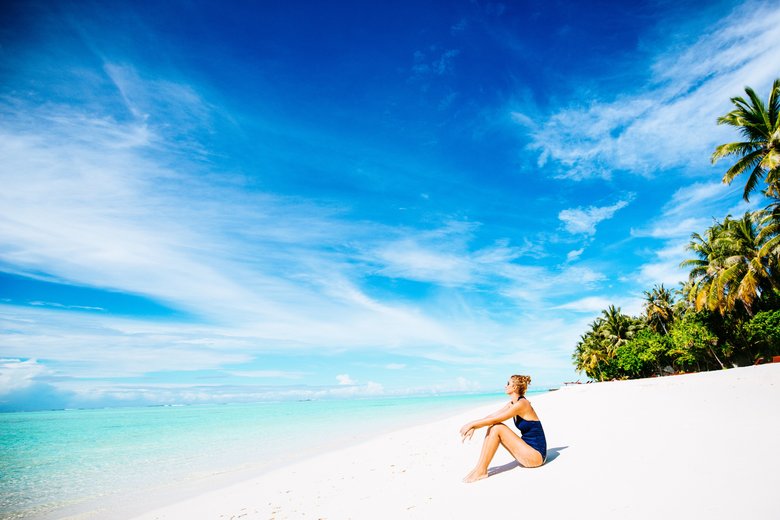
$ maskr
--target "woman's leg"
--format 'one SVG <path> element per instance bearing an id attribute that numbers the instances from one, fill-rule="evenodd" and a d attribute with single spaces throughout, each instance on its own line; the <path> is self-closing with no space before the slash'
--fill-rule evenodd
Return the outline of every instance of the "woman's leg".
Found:
<path id="1" fill-rule="evenodd" d="M 535 467 L 540 466 L 543 462 L 541 454 L 526 443 L 508 427 L 503 424 L 496 424 L 488 428 L 479 459 L 476 466 L 464 479 L 465 482 L 473 482 L 487 477 L 489 465 L 497 450 L 499 444 L 503 445 L 513 456 L 520 464 L 526 467 Z"/>
<path id="2" fill-rule="evenodd" d="M 495 431 L 497 425 L 493 425 L 488 428 L 484 439 L 480 456 L 474 469 L 464 478 L 464 482 L 470 483 L 488 477 L 487 469 L 497 450 L 500 440 Z"/>

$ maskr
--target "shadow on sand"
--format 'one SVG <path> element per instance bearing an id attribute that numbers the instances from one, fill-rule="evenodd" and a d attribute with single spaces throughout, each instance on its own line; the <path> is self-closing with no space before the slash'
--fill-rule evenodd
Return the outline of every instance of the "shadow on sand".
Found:
<path id="1" fill-rule="evenodd" d="M 488 469 L 488 476 L 491 476 L 499 474 L 521 466 L 516 460 L 500 466 L 496 466 Z M 547 456 L 544 465 L 548 465 L 560 455 L 560 452 L 568 448 L 568 446 L 560 446 L 562 447 L 551 448 L 547 450 Z"/>

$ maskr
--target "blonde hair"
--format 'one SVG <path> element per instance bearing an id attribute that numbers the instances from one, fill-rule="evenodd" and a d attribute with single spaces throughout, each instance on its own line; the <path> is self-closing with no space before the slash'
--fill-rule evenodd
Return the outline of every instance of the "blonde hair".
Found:
<path id="1" fill-rule="evenodd" d="M 512 375 L 510 379 L 511 383 L 513 387 L 518 393 L 520 397 L 523 397 L 527 389 L 531 382 L 531 377 L 527 375 Z"/>

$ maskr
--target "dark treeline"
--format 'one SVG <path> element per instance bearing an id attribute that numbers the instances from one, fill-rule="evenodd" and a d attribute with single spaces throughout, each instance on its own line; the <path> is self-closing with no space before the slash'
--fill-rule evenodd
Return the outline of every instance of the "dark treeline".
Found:
<path id="1" fill-rule="evenodd" d="M 780 354 L 780 117 L 780 78 L 774 82 L 766 105 L 751 88 L 746 88 L 747 99 L 739 97 L 731 98 L 734 109 L 716 122 L 737 128 L 743 140 L 718 146 L 711 157 L 713 162 L 731 156 L 735 161 L 723 176 L 723 182 L 729 184 L 738 176 L 745 176 L 744 200 L 759 189 L 768 204 L 762 209 L 737 217 L 727 216 L 699 234 L 694 232 L 687 247 L 692 256 L 681 265 L 690 269 L 689 279 L 677 289 L 671 290 L 660 284 L 645 292 L 644 313 L 638 317 L 627 316 L 614 306 L 604 310 L 578 342 L 572 358 L 577 370 L 596 380 L 636 378 L 669 373 L 699 371 L 755 364 Z"/>

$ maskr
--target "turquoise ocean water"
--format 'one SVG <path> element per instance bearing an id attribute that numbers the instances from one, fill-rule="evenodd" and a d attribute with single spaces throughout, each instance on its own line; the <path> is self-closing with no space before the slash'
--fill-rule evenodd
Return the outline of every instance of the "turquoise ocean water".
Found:
<path id="1" fill-rule="evenodd" d="M 414 424 L 446 417 L 467 409 L 491 403 L 501 404 L 506 397 L 498 394 L 420 397 L 326 400 L 240 404 L 45 411 L 0 414 L 0 518 L 122 517 L 121 509 L 109 509 L 123 500 L 138 509 L 137 499 L 164 496 L 165 492 L 201 483 L 207 488 L 215 479 L 241 475 L 250 476 L 317 453 L 367 439 L 378 434 Z"/>

